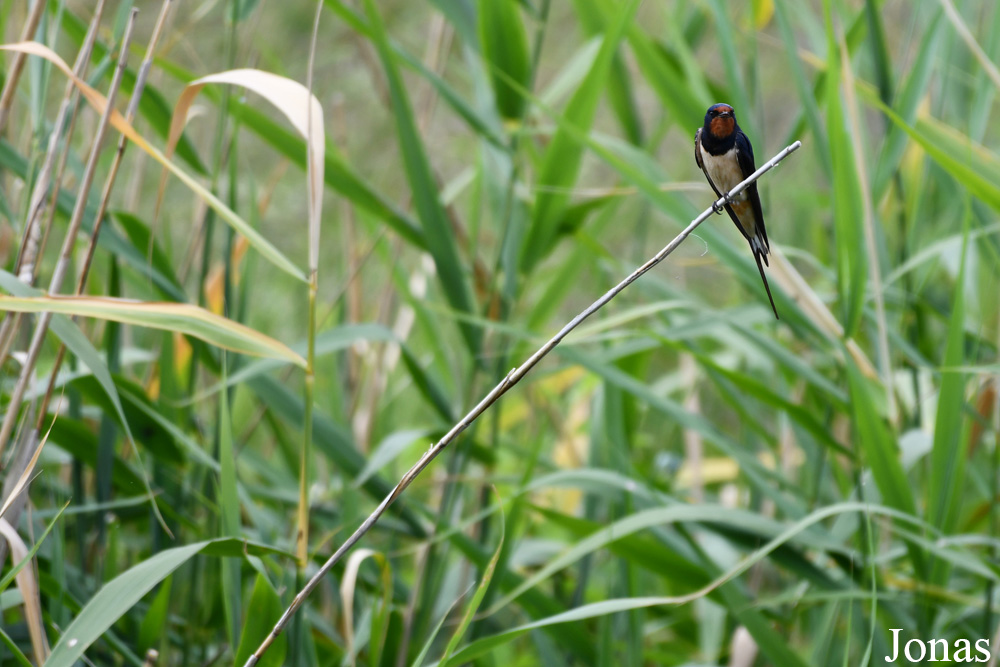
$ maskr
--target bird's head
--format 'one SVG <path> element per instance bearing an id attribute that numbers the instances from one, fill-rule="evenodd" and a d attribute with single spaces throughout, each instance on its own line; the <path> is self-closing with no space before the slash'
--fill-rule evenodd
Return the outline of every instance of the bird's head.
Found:
<path id="1" fill-rule="evenodd" d="M 736 122 L 734 110 L 729 104 L 719 103 L 710 107 L 706 113 L 704 125 L 706 131 L 712 134 L 715 138 L 724 139 L 732 135 L 736 127 Z"/>

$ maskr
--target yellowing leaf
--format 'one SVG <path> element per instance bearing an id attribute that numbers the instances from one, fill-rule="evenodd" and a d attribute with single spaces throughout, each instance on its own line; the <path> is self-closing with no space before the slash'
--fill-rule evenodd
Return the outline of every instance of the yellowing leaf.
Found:
<path id="1" fill-rule="evenodd" d="M 225 283 L 224 279 L 225 273 L 225 266 L 220 262 L 216 262 L 205 279 L 205 283 L 203 289 L 208 308 L 211 312 L 217 315 L 222 315 L 224 311 L 224 307 Z"/>
<path id="2" fill-rule="evenodd" d="M 190 304 L 162 302 L 144 302 L 126 299 L 90 297 L 46 296 L 38 297 L 19 297 L 0 295 L 0 310 L 19 312 L 48 312 L 110 320 L 129 324 L 185 333 L 217 346 L 244 354 L 288 361 L 304 367 L 304 359 L 282 343 L 241 324 L 215 315 L 204 309 Z"/>
<path id="3" fill-rule="evenodd" d="M 753 0 L 752 4 L 753 22 L 755 28 L 759 30 L 767 26 L 770 22 L 775 10 L 773 0 Z"/>
<path id="4" fill-rule="evenodd" d="M 159 399 L 160 391 L 160 374 L 164 370 L 157 365 L 153 374 L 146 386 L 146 393 L 150 400 L 155 402 Z"/>
<path id="5" fill-rule="evenodd" d="M 250 246 L 245 237 L 240 236 L 236 240 L 233 247 L 231 255 L 231 262 L 234 268 L 239 267 Z M 238 270 L 233 277 L 234 283 L 238 284 L 241 273 Z"/>
<path id="6" fill-rule="evenodd" d="M 182 377 L 187 373 L 193 354 L 193 348 L 184 335 L 179 332 L 174 332 L 173 338 L 174 352 L 174 370 L 178 377 Z"/>

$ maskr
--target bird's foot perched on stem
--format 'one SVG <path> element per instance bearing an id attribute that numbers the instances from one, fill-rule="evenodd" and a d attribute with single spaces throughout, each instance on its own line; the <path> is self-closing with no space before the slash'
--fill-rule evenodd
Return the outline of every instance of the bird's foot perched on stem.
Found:
<path id="1" fill-rule="evenodd" d="M 722 197 L 723 202 L 720 206 L 718 202 L 719 201 L 713 202 L 712 207 L 713 211 L 717 214 L 721 215 L 725 207 L 731 203 L 728 193 Z"/>

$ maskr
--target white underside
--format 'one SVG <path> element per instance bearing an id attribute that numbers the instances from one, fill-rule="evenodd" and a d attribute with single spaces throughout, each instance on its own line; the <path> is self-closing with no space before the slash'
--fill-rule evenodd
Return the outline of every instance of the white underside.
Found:
<path id="1" fill-rule="evenodd" d="M 701 157 L 706 173 L 720 193 L 725 194 L 745 179 L 738 161 L 738 150 L 735 146 L 725 154 L 714 156 L 699 146 Z M 758 236 L 753 213 L 745 211 L 743 215 L 739 215 L 740 223 L 749 238 L 750 246 L 757 254 L 767 256 L 767 250 L 763 243 L 762 238 Z M 747 200 L 748 196 L 747 190 L 731 198 L 735 202 L 742 202 Z"/>
<path id="2" fill-rule="evenodd" d="M 733 188 L 744 179 L 738 161 L 738 149 L 734 146 L 731 150 L 721 156 L 714 156 L 702 148 L 701 155 L 704 166 L 709 177 L 721 193 L 725 193 Z M 746 190 L 732 199 L 739 201 L 746 199 L 747 195 Z"/>

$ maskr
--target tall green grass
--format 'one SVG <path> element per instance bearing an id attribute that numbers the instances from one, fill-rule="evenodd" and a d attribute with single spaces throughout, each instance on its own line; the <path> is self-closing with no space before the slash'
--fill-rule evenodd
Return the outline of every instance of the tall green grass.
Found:
<path id="1" fill-rule="evenodd" d="M 30 504 L 4 509 L 6 559 L 0 571 L 0 664 L 142 664 L 153 649 L 162 665 L 244 664 L 307 579 L 369 514 L 422 452 L 549 335 L 673 237 L 713 198 L 694 162 L 692 139 L 710 103 L 731 102 L 761 162 L 797 138 L 804 147 L 759 183 L 774 257 L 768 274 L 781 320 L 775 323 L 749 250 L 725 216 L 708 221 L 681 249 L 588 322 L 435 461 L 305 603 L 259 665 L 653 664 L 804 665 L 883 664 L 897 627 L 906 638 L 993 639 L 998 632 L 1000 289 L 1000 183 L 994 62 L 1000 61 L 1000 7 L 990 2 L 704 2 L 437 0 L 425 3 L 323 0 L 312 83 L 325 123 L 323 235 L 310 232 L 306 139 L 264 100 L 242 88 L 209 85 L 197 96 L 186 126 L 172 114 L 186 84 L 212 73 L 252 67 L 306 83 L 314 3 L 227 2 L 173 7 L 133 123 L 140 138 L 165 155 L 172 122 L 183 126 L 160 203 L 160 164 L 132 141 L 112 193 L 83 300 L 44 300 L 100 115 L 80 101 L 50 228 L 33 287 L 17 280 L 15 261 L 67 78 L 47 60 L 29 56 L 0 143 L 0 304 L 12 324 L 1 392 L 5 413 L 40 311 L 56 311 L 8 444 L 1 442 L 4 503 L 21 478 Z M 106 7 L 83 80 L 106 92 L 132 4 L 142 10 L 120 94 L 131 96 L 158 6 L 126 2 Z M 92 7 L 50 0 L 33 35 L 72 63 L 87 33 Z M 72 263 L 83 264 L 100 196 L 97 184 L 88 196 Z M 19 42 L 29 3 L 0 5 L 4 42 Z M 96 165 L 101 184 L 115 153 L 110 139 Z M 44 403 L 60 342 L 70 350 Z M 22 474 L 40 439 L 45 443 L 33 472 Z M 24 606 L 37 597 L 40 618 Z"/>

